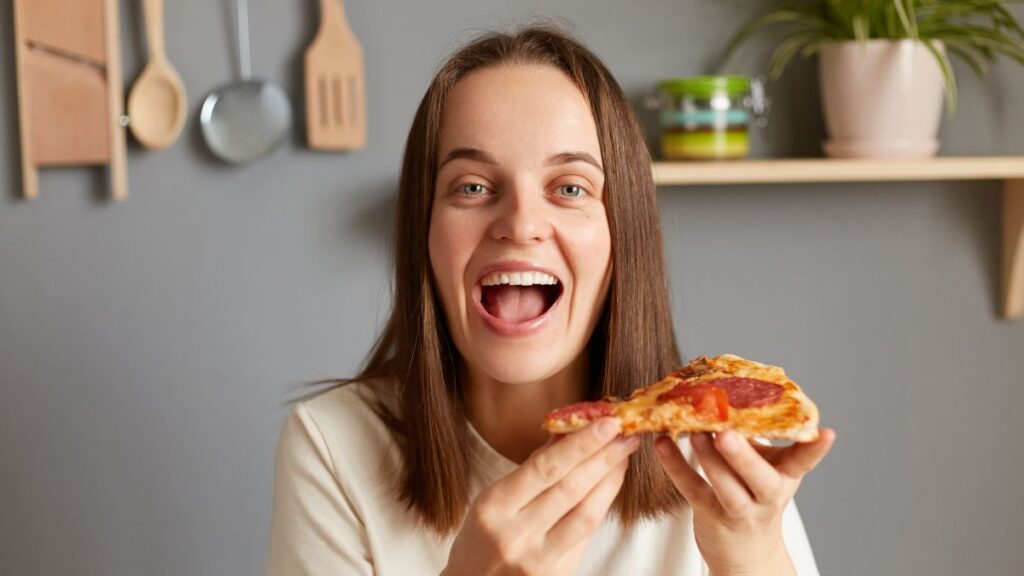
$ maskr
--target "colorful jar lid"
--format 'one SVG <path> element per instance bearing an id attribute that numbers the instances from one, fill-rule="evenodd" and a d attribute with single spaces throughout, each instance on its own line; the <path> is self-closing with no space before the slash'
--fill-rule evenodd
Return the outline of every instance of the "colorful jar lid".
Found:
<path id="1" fill-rule="evenodd" d="M 732 75 L 725 75 L 721 76 L 694 76 L 661 80 L 658 85 L 658 90 L 677 97 L 691 97 L 701 99 L 707 99 L 724 92 L 730 96 L 739 96 L 750 90 L 750 79 L 744 76 Z"/>

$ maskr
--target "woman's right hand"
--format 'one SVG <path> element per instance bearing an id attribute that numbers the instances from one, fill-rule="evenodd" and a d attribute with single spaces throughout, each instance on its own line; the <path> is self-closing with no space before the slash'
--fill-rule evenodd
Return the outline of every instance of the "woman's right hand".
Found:
<path id="1" fill-rule="evenodd" d="M 539 448 L 516 470 L 483 490 L 472 503 L 462 528 L 454 540 L 444 576 L 510 574 L 574 574 L 587 543 L 604 519 L 623 482 L 629 456 L 640 446 L 640 436 L 619 437 L 620 423 L 616 418 L 605 418 Z"/>

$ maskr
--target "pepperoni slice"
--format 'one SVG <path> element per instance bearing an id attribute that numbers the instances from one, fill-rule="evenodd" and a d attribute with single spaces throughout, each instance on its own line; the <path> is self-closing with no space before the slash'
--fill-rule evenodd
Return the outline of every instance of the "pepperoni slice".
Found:
<path id="1" fill-rule="evenodd" d="M 612 405 L 609 401 L 603 400 L 598 401 L 591 401 L 572 404 L 553 411 L 548 415 L 548 419 L 559 420 L 569 420 L 572 415 L 576 415 L 584 419 L 593 420 L 612 415 Z"/>
<path id="2" fill-rule="evenodd" d="M 784 389 L 781 385 L 757 379 L 741 377 L 725 377 L 703 383 L 723 388 L 728 394 L 729 404 L 737 408 L 748 408 L 769 405 L 778 401 L 782 396 Z"/>
<path id="3" fill-rule="evenodd" d="M 684 399 L 693 406 L 698 414 L 719 421 L 728 421 L 729 397 L 724 389 L 714 385 L 706 384 L 689 385 L 681 383 L 672 389 L 658 396 L 657 400 L 661 402 Z"/>

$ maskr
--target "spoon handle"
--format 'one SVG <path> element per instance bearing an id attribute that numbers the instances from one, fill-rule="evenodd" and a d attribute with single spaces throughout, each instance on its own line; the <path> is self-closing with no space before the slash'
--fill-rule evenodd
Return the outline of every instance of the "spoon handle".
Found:
<path id="1" fill-rule="evenodd" d="M 249 36 L 249 29 L 248 6 L 247 0 L 237 0 L 237 34 L 239 46 L 239 69 L 242 80 L 249 80 L 251 76 L 251 60 Z"/>
<path id="2" fill-rule="evenodd" d="M 163 0 L 143 0 L 143 8 L 145 25 L 150 59 L 166 59 L 164 29 L 164 4 Z"/>

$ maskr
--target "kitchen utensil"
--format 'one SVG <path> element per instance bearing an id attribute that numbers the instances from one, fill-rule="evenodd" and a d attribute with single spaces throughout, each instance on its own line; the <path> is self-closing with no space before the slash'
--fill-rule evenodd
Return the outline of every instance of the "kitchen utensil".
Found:
<path id="1" fill-rule="evenodd" d="M 164 149 L 173 144 L 181 132 L 187 113 L 187 96 L 180 76 L 168 59 L 165 51 L 164 12 L 163 0 L 142 0 L 149 56 L 149 61 L 130 92 L 128 103 L 129 126 L 136 139 L 145 146 L 152 149 Z"/>
<path id="2" fill-rule="evenodd" d="M 284 141 L 292 128 L 292 113 L 289 99 L 279 86 L 269 81 L 251 78 L 251 62 L 249 42 L 248 13 L 246 0 L 237 0 L 236 5 L 238 34 L 240 74 L 241 80 L 217 89 L 206 98 L 200 112 L 200 119 L 203 137 L 213 153 L 228 163 L 246 163 L 266 155 Z"/>
<path id="3" fill-rule="evenodd" d="M 366 146 L 365 82 L 362 47 L 349 26 L 341 0 L 321 0 L 321 24 L 317 35 L 305 54 L 305 73 L 307 141 L 310 148 L 326 150 L 362 149 Z"/>
<path id="4" fill-rule="evenodd" d="M 38 196 L 38 171 L 41 167 L 79 165 L 108 165 L 111 195 L 117 200 L 128 197 L 119 34 L 118 0 L 13 0 L 14 12 L 23 196 L 29 199 Z"/>

